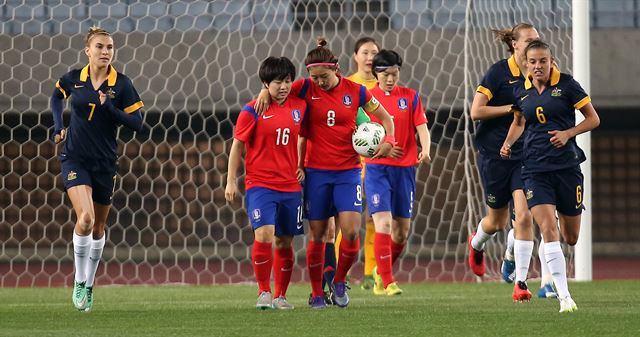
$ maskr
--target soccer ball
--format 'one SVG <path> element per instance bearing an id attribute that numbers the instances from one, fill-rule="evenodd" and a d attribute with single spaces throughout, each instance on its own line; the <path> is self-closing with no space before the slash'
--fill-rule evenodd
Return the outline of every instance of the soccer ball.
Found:
<path id="1" fill-rule="evenodd" d="M 356 152 L 365 157 L 372 157 L 382 142 L 383 138 L 385 135 L 385 131 L 382 125 L 374 122 L 364 122 L 359 125 L 352 135 L 352 145 Z"/>

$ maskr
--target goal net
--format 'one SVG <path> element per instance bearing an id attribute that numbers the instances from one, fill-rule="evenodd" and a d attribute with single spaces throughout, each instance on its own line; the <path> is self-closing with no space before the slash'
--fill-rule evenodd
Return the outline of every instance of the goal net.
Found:
<path id="1" fill-rule="evenodd" d="M 405 60 L 400 84 L 417 89 L 425 104 L 433 141 L 432 165 L 419 167 L 415 212 L 406 253 L 398 263 L 398 278 L 403 281 L 469 281 L 475 279 L 466 265 L 467 237 L 485 212 L 473 141 L 474 126 L 467 113 L 478 81 L 491 64 L 508 56 L 505 47 L 491 37 L 490 29 L 510 27 L 519 22 L 531 22 L 551 45 L 562 70 L 571 70 L 571 0 L 441 0 L 321 1 L 317 0 L 265 1 L 95 1 L 4 1 L 0 6 L 0 60 L 0 137 L 2 152 L 0 158 L 0 286 L 59 286 L 71 284 L 73 269 L 72 231 L 75 217 L 62 188 L 57 148 L 50 139 L 53 123 L 48 101 L 57 79 L 71 69 L 86 65 L 83 39 L 89 27 L 96 25 L 113 33 L 116 50 L 114 67 L 130 77 L 145 103 L 144 114 L 145 131 L 134 134 L 122 128 L 119 132 L 120 169 L 108 223 L 107 243 L 97 277 L 98 284 L 218 283 L 254 281 L 249 255 L 253 236 L 241 199 L 231 204 L 224 200 L 227 164 L 234 123 L 242 106 L 256 95 L 261 87 L 256 70 L 266 56 L 288 56 L 297 66 L 299 76 L 306 76 L 302 61 L 318 36 L 326 36 L 345 73 L 355 71 L 350 58 L 355 40 L 363 36 L 373 36 L 383 48 L 396 50 Z M 488 279 L 498 279 L 506 232 L 488 244 Z M 293 242 L 296 252 L 295 281 L 307 280 L 304 260 L 305 240 L 298 238 Z M 361 262 L 352 268 L 355 282 L 363 272 Z M 537 263 L 532 260 L 531 278 L 537 275 Z"/>

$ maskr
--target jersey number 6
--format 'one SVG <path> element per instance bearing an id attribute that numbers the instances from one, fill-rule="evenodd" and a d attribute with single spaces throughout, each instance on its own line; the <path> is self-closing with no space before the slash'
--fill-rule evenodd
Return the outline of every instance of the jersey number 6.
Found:
<path id="1" fill-rule="evenodd" d="M 536 116 L 538 120 L 541 124 L 545 124 L 547 121 L 547 119 L 543 112 L 544 111 L 543 107 L 539 106 L 537 107 L 536 108 Z"/>

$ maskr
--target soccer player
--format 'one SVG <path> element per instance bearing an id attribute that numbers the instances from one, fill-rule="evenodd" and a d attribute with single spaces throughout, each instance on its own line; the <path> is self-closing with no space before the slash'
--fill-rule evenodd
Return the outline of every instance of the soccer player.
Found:
<path id="1" fill-rule="evenodd" d="M 254 108 L 255 100 L 244 106 L 238 117 L 234 138 L 229 157 L 227 181 L 224 197 L 231 202 L 237 193 L 236 175 L 241 162 L 242 154 L 246 147 L 246 208 L 255 235 L 252 251 L 252 263 L 259 289 L 259 294 L 256 309 L 294 309 L 285 297 L 290 280 L 294 260 L 292 242 L 294 236 L 304 234 L 302 223 L 302 206 L 301 183 L 304 179 L 304 172 L 299 166 L 298 140 L 301 135 L 301 128 L 306 115 L 307 105 L 304 100 L 289 95 L 295 74 L 295 65 L 286 57 L 268 57 L 259 67 L 259 77 L 269 94 L 271 102 L 267 113 L 259 116 Z M 275 276 L 275 292 L 272 297 L 270 283 L 272 265 Z M 275 238 L 275 258 L 272 253 L 272 244 Z"/>
<path id="2" fill-rule="evenodd" d="M 356 125 L 356 117 L 359 106 L 381 120 L 386 132 L 383 142 L 373 157 L 382 157 L 392 154 L 392 148 L 395 143 L 393 122 L 388 113 L 365 87 L 340 76 L 337 59 L 330 49 L 326 47 L 327 41 L 323 38 L 319 38 L 317 47 L 309 52 L 304 61 L 310 77 L 293 83 L 291 94 L 306 100 L 309 108 L 309 115 L 306 134 L 306 153 L 304 165 L 306 174 L 304 189 L 305 208 L 310 227 L 310 238 L 307 249 L 307 265 L 312 287 L 311 308 L 321 309 L 326 307 L 322 289 L 322 277 L 326 235 L 329 218 L 335 215 L 337 224 L 342 232 L 343 237 L 339 247 L 339 257 L 334 282 L 334 304 L 347 308 L 349 301 L 346 284 L 346 275 L 356 258 L 360 247 L 359 234 L 362 199 L 360 158 L 351 145 L 351 137 Z M 258 100 L 267 98 L 262 91 Z"/>
<path id="3" fill-rule="evenodd" d="M 94 303 L 93 292 L 95 276 L 105 243 L 105 227 L 115 187 L 117 166 L 117 149 L 116 136 L 119 125 L 123 125 L 135 131 L 141 131 L 143 123 L 140 110 L 144 105 L 129 78 L 115 69 L 111 64 L 114 53 L 114 41 L 109 32 L 96 27 L 91 27 L 86 37 L 84 50 L 89 62 L 84 68 L 71 70 L 58 80 L 50 102 L 54 121 L 54 140 L 56 144 L 64 141 L 64 148 L 60 156 L 63 183 L 77 218 L 74 229 L 73 238 L 75 273 L 72 300 L 75 307 L 81 311 L 91 311 Z M 64 109 L 64 101 L 71 97 L 71 115 L 69 127 L 64 129 L 62 114 Z"/>
<path id="4" fill-rule="evenodd" d="M 556 225 L 556 212 L 557 212 L 563 237 L 569 245 L 574 246 L 578 239 L 583 202 L 583 177 L 579 164 L 586 159 L 584 152 L 577 146 L 575 136 L 592 130 L 599 125 L 599 117 L 591 102 L 590 98 L 581 87 L 570 75 L 562 73 L 553 66 L 554 59 L 548 44 L 538 39 L 528 44 L 524 51 L 527 62 L 528 76 L 522 86 L 515 92 L 516 98 L 514 119 L 499 154 L 506 159 L 513 155 L 512 145 L 525 131 L 524 142 L 524 155 L 522 171 L 528 205 L 535 221 L 538 225 L 545 241 L 545 258 L 560 300 L 560 312 L 572 312 L 578 309 L 569 292 L 566 274 L 566 261 L 560 245 L 560 234 Z M 575 126 L 575 109 L 579 109 L 586 119 Z"/>
<path id="5" fill-rule="evenodd" d="M 531 294 L 526 283 L 533 246 L 532 218 L 526 203 L 521 175 L 522 141 L 516 142 L 513 147 L 513 154 L 509 160 L 501 160 L 499 150 L 513 119 L 511 107 L 515 100 L 513 92 L 515 87 L 523 83 L 526 70 L 524 51 L 528 43 L 540 36 L 531 24 L 521 23 L 510 29 L 494 31 L 498 38 L 506 44 L 511 54 L 510 58 L 499 61 L 490 67 L 477 89 L 471 108 L 471 118 L 479 121 L 476 133 L 476 143 L 479 150 L 478 164 L 486 199 L 487 214 L 478 224 L 476 233 L 469 236 L 469 265 L 476 275 L 483 276 L 485 272 L 484 251 L 485 242 L 507 226 L 509 219 L 509 201 L 513 201 L 515 212 L 515 241 L 509 240 L 502 269 L 503 279 L 508 282 L 512 281 L 510 277 L 515 267 L 515 282 L 512 297 L 515 301 L 530 300 Z M 513 238 L 513 232 L 508 235 Z"/>
<path id="6" fill-rule="evenodd" d="M 380 49 L 375 39 L 368 37 L 362 37 L 356 41 L 352 58 L 356 67 L 357 71 L 346 78 L 363 86 L 370 90 L 377 86 L 377 80 L 372 71 L 372 65 L 373 59 Z M 373 270 L 376 265 L 376 261 L 374 248 L 375 228 L 373 221 L 368 211 L 367 202 L 363 205 L 365 216 L 364 260 L 364 276 L 362 281 L 361 288 L 367 290 L 372 289 L 374 283 L 373 274 Z M 364 165 L 364 160 L 362 160 L 363 166 L 363 182 L 365 170 Z M 360 108 L 359 110 L 359 116 L 365 113 Z M 339 234 L 335 242 L 339 244 L 340 238 Z"/>
<path id="7" fill-rule="evenodd" d="M 383 106 L 387 108 L 393 119 L 397 144 L 403 155 L 397 158 L 380 158 L 366 159 L 364 188 L 368 206 L 375 225 L 375 236 L 374 247 L 377 266 L 372 271 L 375 278 L 374 295 L 398 295 L 402 293 L 392 274 L 393 265 L 403 251 L 408 236 L 416 187 L 416 164 L 430 164 L 430 135 L 427 126 L 427 121 L 420 97 L 415 90 L 397 85 L 403 61 L 399 54 L 391 50 L 381 50 L 373 59 L 372 67 L 379 83 L 371 92 Z M 416 131 L 420 142 L 421 150 L 418 154 L 416 143 Z M 380 122 L 374 115 L 371 121 Z"/>

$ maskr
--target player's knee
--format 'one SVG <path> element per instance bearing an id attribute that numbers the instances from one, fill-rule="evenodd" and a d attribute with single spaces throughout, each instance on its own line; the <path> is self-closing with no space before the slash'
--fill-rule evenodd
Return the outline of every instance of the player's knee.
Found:
<path id="1" fill-rule="evenodd" d="M 392 238 L 393 242 L 403 245 L 405 244 L 408 238 L 408 233 L 406 233 L 398 231 L 393 233 Z"/>
<path id="2" fill-rule="evenodd" d="M 516 213 L 516 220 L 519 226 L 524 229 L 531 228 L 532 228 L 533 219 L 531 213 L 527 210 L 523 211 L 521 211 Z"/>
<path id="3" fill-rule="evenodd" d="M 578 234 L 576 233 L 564 233 L 565 238 L 564 238 L 567 243 L 570 246 L 575 246 L 578 240 Z"/>
<path id="4" fill-rule="evenodd" d="M 83 231 L 91 231 L 93 228 L 95 221 L 95 215 L 90 212 L 84 211 L 79 215 L 78 219 L 78 223 L 80 227 Z"/>

